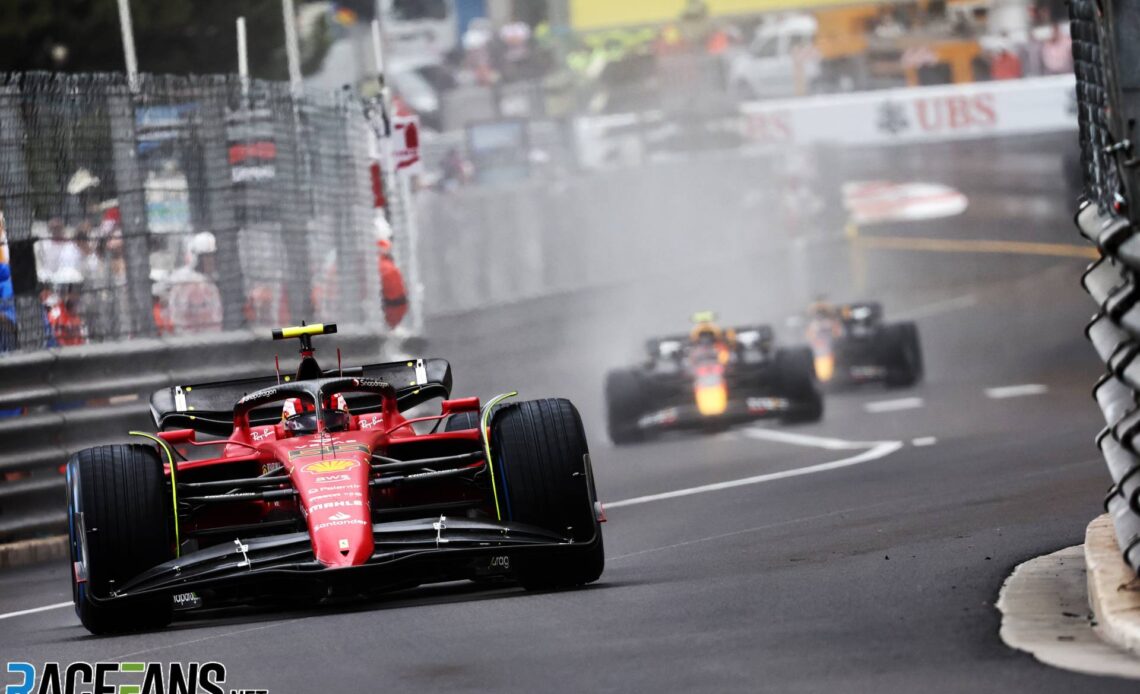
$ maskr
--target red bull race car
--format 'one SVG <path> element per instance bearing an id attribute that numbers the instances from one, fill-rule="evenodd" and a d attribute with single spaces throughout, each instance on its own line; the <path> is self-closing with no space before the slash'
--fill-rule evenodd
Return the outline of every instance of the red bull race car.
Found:
<path id="1" fill-rule="evenodd" d="M 818 302 L 809 307 L 806 336 L 812 350 L 817 379 L 826 386 L 850 386 L 873 382 L 883 383 L 890 387 L 908 387 L 920 381 L 924 373 L 923 357 L 917 327 L 913 322 L 884 323 L 882 305 L 876 302 L 864 302 L 841 305 Z"/>
<path id="2" fill-rule="evenodd" d="M 98 446 L 74 454 L 67 466 L 73 599 L 81 623 L 96 635 L 168 625 L 176 611 L 232 604 L 321 601 L 328 597 L 365 595 L 440 581 L 504 579 L 534 590 L 572 587 L 596 581 L 603 571 L 602 512 L 595 490 L 587 441 L 579 414 L 568 400 L 555 399 L 505 403 L 512 392 L 481 404 L 478 398 L 451 399 L 452 371 L 443 359 L 420 359 L 324 371 L 316 362 L 311 337 L 336 331 L 330 323 L 275 330 L 275 339 L 299 338 L 302 354 L 296 374 L 170 387 L 150 398 L 157 433 L 131 432 L 135 443 Z M 442 397 L 438 414 L 405 416 L 409 409 Z"/>
<path id="3" fill-rule="evenodd" d="M 645 361 L 633 367 L 608 372 L 605 383 L 605 398 L 608 432 L 612 443 L 619 445 L 641 441 L 663 431 L 686 429 L 720 430 L 737 423 L 774 417 L 788 423 L 818 421 L 823 415 L 823 400 L 816 382 L 811 350 L 806 347 L 777 347 L 771 326 L 752 326 L 722 329 L 710 312 L 694 315 L 694 326 L 689 334 L 648 340 Z"/>

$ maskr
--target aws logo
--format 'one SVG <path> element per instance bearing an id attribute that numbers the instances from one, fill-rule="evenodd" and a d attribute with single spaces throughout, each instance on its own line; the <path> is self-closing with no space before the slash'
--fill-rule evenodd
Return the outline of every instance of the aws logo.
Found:
<path id="1" fill-rule="evenodd" d="M 358 462 L 350 460 L 327 460 L 306 465 L 303 469 L 306 472 L 317 474 L 323 474 L 347 471 L 355 468 L 359 466 Z"/>

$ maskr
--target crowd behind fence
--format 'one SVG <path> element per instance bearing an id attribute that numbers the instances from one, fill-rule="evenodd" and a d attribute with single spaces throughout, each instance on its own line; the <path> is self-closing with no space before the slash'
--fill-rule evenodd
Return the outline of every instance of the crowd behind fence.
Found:
<path id="1" fill-rule="evenodd" d="M 5 244 L 0 243 L 0 352 L 155 336 L 196 334 L 317 319 L 352 324 L 382 325 L 373 185 L 370 174 L 369 124 L 359 101 L 347 92 L 297 97 L 282 83 L 243 80 L 236 76 L 142 76 L 133 92 L 122 75 L 32 74 L 0 75 L 0 206 Z M 410 244 L 391 239 L 398 263 Z"/>

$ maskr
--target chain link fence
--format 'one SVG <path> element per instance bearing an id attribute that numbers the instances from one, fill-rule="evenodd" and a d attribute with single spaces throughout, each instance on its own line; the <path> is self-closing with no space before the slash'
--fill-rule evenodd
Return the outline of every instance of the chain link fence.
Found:
<path id="1" fill-rule="evenodd" d="M 202 334 L 251 327 L 319 320 L 382 326 L 368 141 L 369 127 L 359 101 L 347 92 L 293 98 L 286 84 L 243 80 L 235 76 L 143 76 L 135 93 L 121 75 L 0 74 L 0 203 L 7 245 L 0 266 L 9 277 L 0 276 L 0 353 L 155 336 Z M 392 239 L 397 262 L 405 260 L 408 244 Z"/>

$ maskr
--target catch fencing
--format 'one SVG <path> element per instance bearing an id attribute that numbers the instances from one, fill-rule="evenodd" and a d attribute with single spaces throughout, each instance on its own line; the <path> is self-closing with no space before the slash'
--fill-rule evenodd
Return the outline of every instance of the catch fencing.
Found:
<path id="1" fill-rule="evenodd" d="M 12 296 L 0 295 L 0 353 L 168 335 L 189 335 L 317 319 L 355 325 L 380 323 L 378 253 L 373 234 L 373 200 L 368 149 L 369 127 L 360 103 L 347 92 L 294 98 L 286 84 L 243 80 L 236 76 L 142 76 L 134 93 L 123 76 L 43 74 L 0 75 L 0 209 L 3 213 Z"/>
<path id="2" fill-rule="evenodd" d="M 388 332 L 382 317 L 372 153 L 373 127 L 360 100 L 348 93 L 293 95 L 286 84 L 243 80 L 235 76 L 142 76 L 134 92 L 121 75 L 0 74 L 0 207 L 6 244 L 0 243 L 0 405 L 0 543 L 66 530 L 62 467 L 79 448 L 124 438 L 131 428 L 151 428 L 147 396 L 158 387 L 271 374 L 276 352 L 288 370 L 294 346 L 270 342 L 268 327 L 316 320 L 339 323 L 340 333 L 328 344 L 342 346 L 347 363 L 379 362 Z M 405 214 L 393 215 L 392 249 L 398 266 L 410 276 L 411 227 Z M 415 347 L 405 341 L 396 351 Z"/>
<path id="3" fill-rule="evenodd" d="M 1140 573 L 1140 437 L 1140 290 L 1140 236 L 1136 232 L 1140 209 L 1132 203 L 1139 201 L 1134 121 L 1140 113 L 1136 90 L 1140 89 L 1140 48 L 1133 33 L 1140 17 L 1139 4 L 1125 0 L 1098 3 L 1088 0 L 1072 0 L 1070 5 L 1084 189 L 1076 222 L 1082 234 L 1098 246 L 1102 256 L 1084 275 L 1083 284 L 1100 309 L 1085 331 L 1100 357 L 1108 369 L 1093 391 L 1108 426 L 1096 438 L 1114 482 L 1104 502 L 1112 517 L 1120 549 L 1129 565 Z"/>

